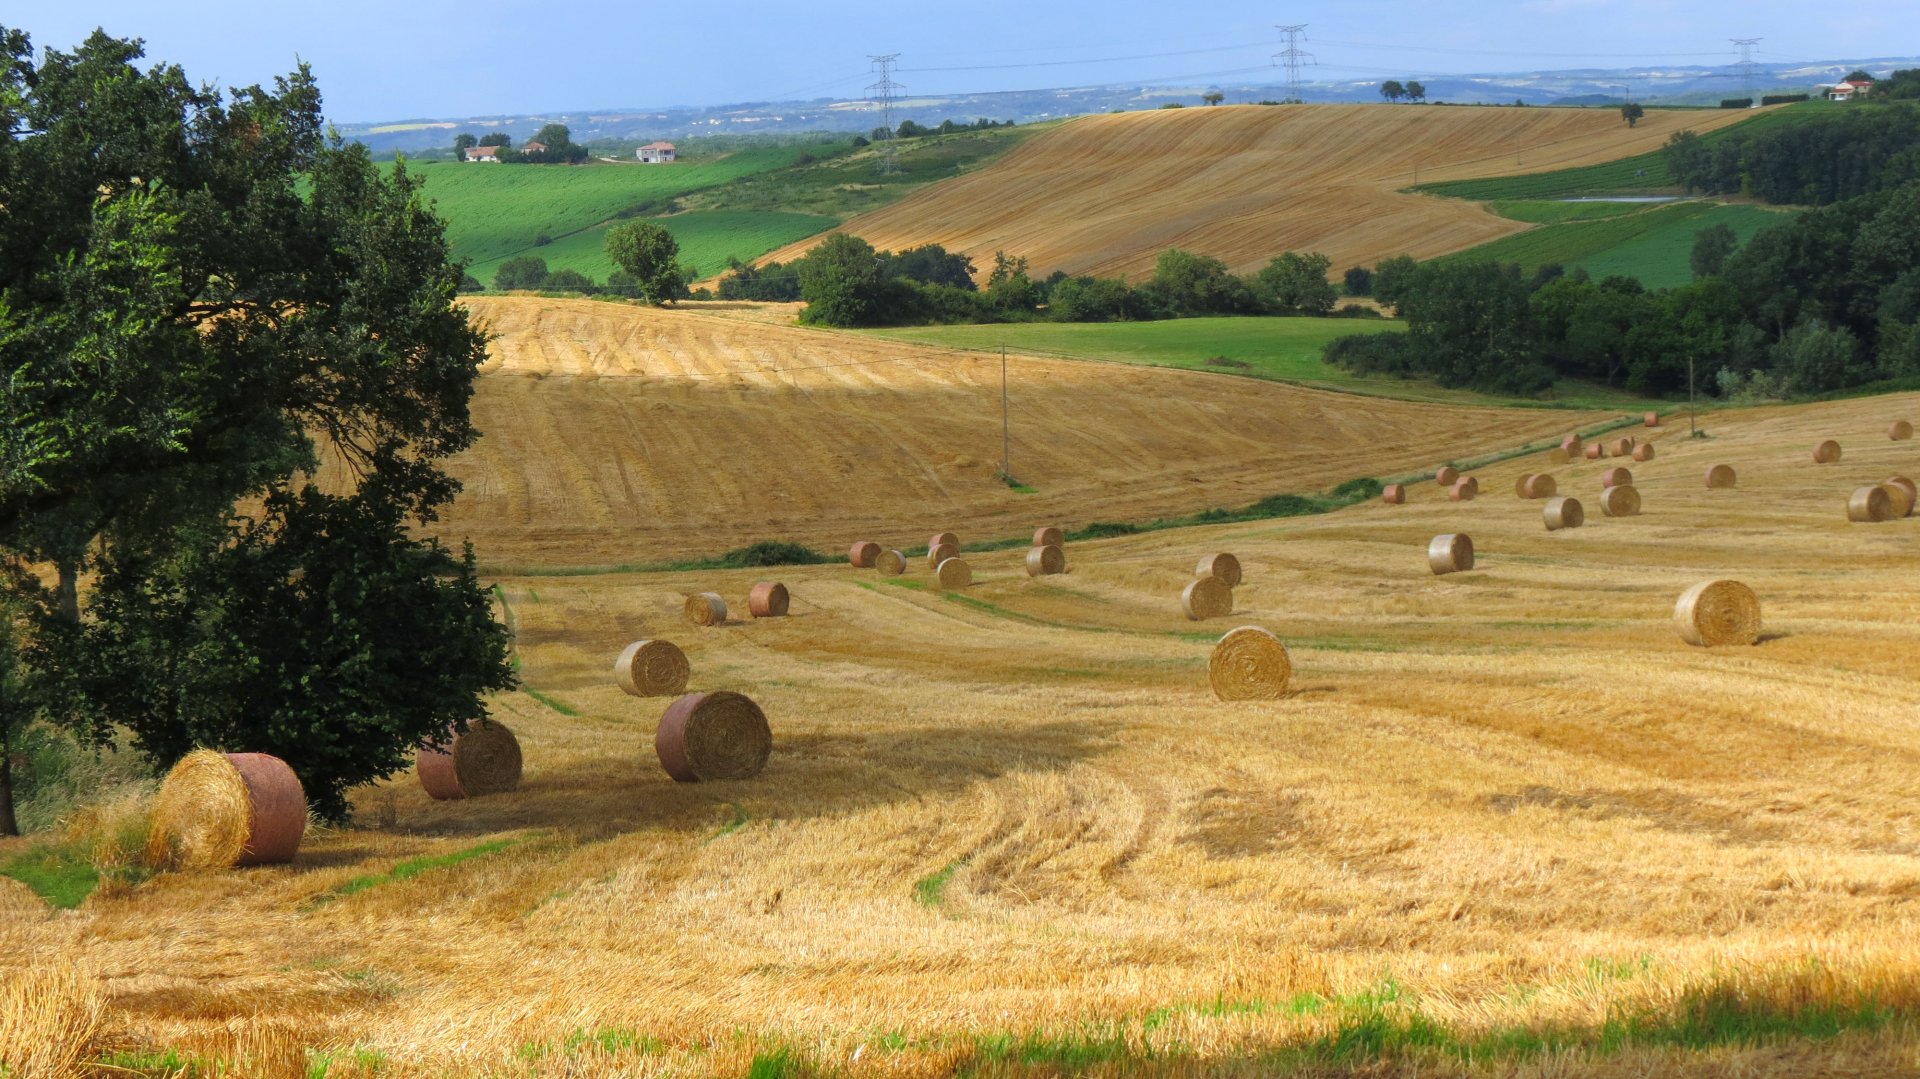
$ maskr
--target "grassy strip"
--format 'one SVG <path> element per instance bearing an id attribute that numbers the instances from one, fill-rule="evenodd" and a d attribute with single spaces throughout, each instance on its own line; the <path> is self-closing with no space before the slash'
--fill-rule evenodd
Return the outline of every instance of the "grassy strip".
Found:
<path id="1" fill-rule="evenodd" d="M 0 866 L 0 876 L 11 878 L 25 885 L 55 909 L 72 909 L 77 907 L 100 885 L 100 873 L 83 851 L 67 845 L 47 845 L 35 847 Z"/>
<path id="2" fill-rule="evenodd" d="M 523 683 L 520 687 L 527 695 L 552 710 L 562 715 L 575 718 L 581 714 L 577 710 L 537 689 Z"/>
<path id="3" fill-rule="evenodd" d="M 385 872 L 358 876 L 316 897 L 307 905 L 307 909 L 313 909 L 343 898 L 373 889 L 383 885 L 407 880 L 425 873 L 454 866 L 464 862 L 494 854 L 523 843 L 523 838 L 510 838 L 483 842 L 474 846 L 444 854 L 423 856 L 401 861 Z"/>
<path id="4" fill-rule="evenodd" d="M 937 908 L 943 904 L 945 890 L 958 869 L 963 863 L 965 859 L 957 859 L 948 863 L 944 867 L 915 881 L 913 888 L 915 901 L 924 907 Z"/>

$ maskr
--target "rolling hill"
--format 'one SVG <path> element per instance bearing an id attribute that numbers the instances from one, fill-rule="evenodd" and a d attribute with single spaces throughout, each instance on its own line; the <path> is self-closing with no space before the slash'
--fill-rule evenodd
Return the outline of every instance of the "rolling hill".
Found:
<path id="1" fill-rule="evenodd" d="M 903 520 L 954 528 L 975 539 L 1019 536 L 1035 516 L 1067 522 L 1132 521 L 1251 502 L 1276 493 L 1321 491 L 1349 478 L 1417 470 L 1447 459 L 1506 448 L 1607 417 L 1600 413 L 1418 405 L 1201 373 L 1015 355 L 1009 370 L 1012 472 L 1037 493 L 1017 494 L 997 478 L 1002 447 L 999 357 L 714 315 L 715 304 L 671 311 L 585 300 L 477 296 L 466 301 L 497 338 L 472 406 L 483 439 L 452 468 L 467 489 L 442 518 L 445 534 L 472 537 L 489 566 L 624 566 L 712 554 L 763 539 L 793 539 L 833 551 L 854 530 L 910 546 L 925 537 L 893 532 Z"/>
<path id="2" fill-rule="evenodd" d="M 1237 272 L 1251 272 L 1285 250 L 1317 250 L 1332 256 L 1336 269 L 1404 253 L 1427 259 L 1524 230 L 1475 204 L 1403 193 L 1400 189 L 1423 182 L 1553 171 L 1657 150 L 1676 130 L 1711 130 L 1748 117 L 1733 111 L 1652 111 L 1632 130 L 1612 110 L 1415 106 L 1240 106 L 1083 117 L 1035 137 L 987 168 L 941 183 L 840 227 L 888 250 L 936 242 L 989 266 L 996 249 L 1027 257 L 1036 273 L 1144 276 L 1158 253 L 1172 246 L 1220 258 Z M 787 261 L 819 241 L 817 236 L 771 253 L 768 260 Z"/>

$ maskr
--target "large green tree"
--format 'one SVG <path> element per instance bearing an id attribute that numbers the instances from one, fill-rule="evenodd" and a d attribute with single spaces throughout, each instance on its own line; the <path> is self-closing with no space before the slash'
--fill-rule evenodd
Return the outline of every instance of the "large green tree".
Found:
<path id="1" fill-rule="evenodd" d="M 131 649 L 156 665 L 113 670 L 122 679 L 170 679 L 194 643 L 127 611 L 167 594 L 186 566 L 200 573 L 182 608 L 203 627 L 230 618 L 222 599 L 256 583 L 238 573 L 235 550 L 269 550 L 291 581 L 336 556 L 329 542 L 362 543 L 365 537 L 296 528 L 324 496 L 352 509 L 338 518 L 426 524 L 458 489 L 439 464 L 475 440 L 467 408 L 486 341 L 452 300 L 463 276 L 425 199 L 402 165 L 383 176 L 363 149 L 323 136 L 318 88 L 305 65 L 273 85 L 225 92 L 191 83 L 177 65 L 139 66 L 142 44 L 97 32 L 72 53 L 48 49 L 37 66 L 25 34 L 0 32 L 0 438 L 0 556 L 49 568 L 59 620 L 87 630 L 64 672 L 71 683 Z M 273 736 L 324 812 L 340 814 L 345 787 L 390 773 L 403 753 L 470 719 L 480 694 L 510 681 L 498 628 L 463 612 L 434 626 L 473 645 L 431 714 L 407 711 L 402 686 L 359 685 L 356 709 L 381 720 L 356 728 L 322 706 L 339 648 L 319 648 L 285 681 L 248 683 L 232 702 L 236 717 L 284 716 L 305 737 Z M 82 694 L 73 712 L 130 728 L 164 765 L 191 744 L 250 750 L 268 743 L 263 726 L 207 723 L 200 701 L 167 712 L 116 694 Z M 378 534 L 393 562 L 439 566 L 428 576 L 449 611 L 468 612 L 478 588 L 460 561 L 394 527 Z M 339 617 L 338 597 L 292 591 L 281 597 L 335 646 L 367 628 Z M 398 669 L 441 653 L 445 642 L 379 638 L 380 659 Z M 363 583 L 365 612 L 420 597 L 375 575 Z M 83 597 L 78 582 L 94 569 L 103 584 Z M 236 653 L 207 664 L 256 662 Z"/>
<path id="2" fill-rule="evenodd" d="M 648 303 L 660 305 L 685 295 L 688 274 L 677 261 L 678 245 L 672 234 L 660 226 L 646 221 L 633 221 L 609 229 L 605 242 L 606 250 L 615 263 L 632 278 L 637 295 Z"/>
<path id="3" fill-rule="evenodd" d="M 847 327 L 865 324 L 874 319 L 884 310 L 887 287 L 880 274 L 881 258 L 868 241 L 843 233 L 834 233 L 797 263 L 801 294 L 807 305 L 800 316 L 803 322 L 822 325 Z"/>
<path id="4" fill-rule="evenodd" d="M 1253 286 L 1255 293 L 1266 307 L 1275 313 L 1322 316 L 1331 313 L 1337 300 L 1337 291 L 1327 278 L 1333 264 L 1331 258 L 1318 252 L 1299 253 L 1286 252 L 1274 259 L 1255 276 Z"/>

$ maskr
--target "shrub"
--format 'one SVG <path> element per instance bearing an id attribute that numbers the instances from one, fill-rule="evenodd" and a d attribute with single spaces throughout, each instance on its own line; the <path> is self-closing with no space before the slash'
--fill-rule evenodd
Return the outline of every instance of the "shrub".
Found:
<path id="1" fill-rule="evenodd" d="M 1362 477 L 1346 481 L 1335 487 L 1331 493 L 1336 498 L 1351 502 L 1362 501 L 1380 496 L 1385 488 L 1380 480 L 1369 477 Z"/>
<path id="2" fill-rule="evenodd" d="M 1806 93 L 1799 93 L 1795 94 L 1787 94 L 1765 95 L 1760 99 L 1763 106 L 1770 105 L 1795 103 L 1810 100 L 1810 95 Z"/>
<path id="3" fill-rule="evenodd" d="M 1325 362 L 1359 375 L 1389 374 L 1409 377 L 1422 372 L 1416 356 L 1405 335 L 1396 333 L 1346 335 L 1329 342 L 1322 354 Z"/>
<path id="4" fill-rule="evenodd" d="M 1119 522 L 1103 522 L 1095 521 L 1078 531 L 1078 538 L 1095 539 L 1123 536 L 1135 534 L 1140 531 L 1139 527 L 1131 523 Z"/>
<path id="5" fill-rule="evenodd" d="M 802 565 L 823 564 L 835 560 L 829 556 L 815 551 L 803 545 L 786 541 L 760 541 L 746 547 L 727 551 L 718 561 L 727 568 L 745 568 L 788 565 Z"/>
<path id="6" fill-rule="evenodd" d="M 1753 99 L 1750 97 L 1741 98 L 1723 99 L 1718 106 L 1723 109 L 1743 109 L 1750 108 L 1753 104 Z"/>

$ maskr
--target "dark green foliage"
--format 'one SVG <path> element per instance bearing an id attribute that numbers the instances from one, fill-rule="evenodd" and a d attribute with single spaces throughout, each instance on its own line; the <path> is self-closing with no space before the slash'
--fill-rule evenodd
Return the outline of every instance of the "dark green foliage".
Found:
<path id="1" fill-rule="evenodd" d="M 774 261 L 760 267 L 743 264 L 736 259 L 729 262 L 730 272 L 720 280 L 718 295 L 721 300 L 749 300 L 791 302 L 803 299 L 798 262 L 786 266 Z"/>
<path id="2" fill-rule="evenodd" d="M 1343 279 L 1346 295 L 1360 297 L 1371 295 L 1373 288 L 1373 271 L 1365 267 L 1355 266 L 1344 271 Z"/>
<path id="3" fill-rule="evenodd" d="M 1621 107 L 1621 115 L 1628 123 L 1630 127 L 1636 126 L 1639 119 L 1644 117 L 1645 113 L 1644 107 L 1637 103 L 1629 102 Z"/>
<path id="4" fill-rule="evenodd" d="M 508 160 L 531 164 L 582 163 L 588 159 L 589 153 L 587 147 L 572 143 L 569 129 L 565 124 L 549 123 L 541 128 L 529 142 L 544 144 L 546 150 L 529 150 L 524 148 L 518 153 L 512 155 Z"/>
<path id="5" fill-rule="evenodd" d="M 1363 477 L 1346 481 L 1335 487 L 1331 493 L 1335 498 L 1353 502 L 1363 501 L 1381 496 L 1385 485 L 1379 480 L 1369 477 Z"/>
<path id="6" fill-rule="evenodd" d="M 1785 94 L 1763 95 L 1760 101 L 1761 105 L 1766 106 L 1795 103 L 1810 100 L 1810 95 L 1806 93 L 1797 93 L 1793 94 Z"/>
<path id="7" fill-rule="evenodd" d="M 918 247 L 908 248 L 896 253 L 882 255 L 881 275 L 886 280 L 909 279 L 925 284 L 945 286 L 973 292 L 977 287 L 973 278 L 974 268 L 970 258 L 966 255 L 947 252 L 940 244 L 928 244 Z"/>
<path id="8" fill-rule="evenodd" d="M 1746 193 L 1777 204 L 1826 205 L 1920 179 L 1920 108 L 1898 103 L 1882 107 L 1834 110 L 1807 122 L 1775 125 L 1743 132 L 1744 124 L 1708 139 L 1688 131 L 1675 134 L 1668 142 L 1664 151 L 1669 172 L 1687 190 L 1718 194 Z"/>
<path id="9" fill-rule="evenodd" d="M 9 595 L 50 613 L 30 620 L 22 654 L 48 656 L 42 711 L 96 737 L 110 723 L 133 724 L 164 766 L 228 716 L 225 748 L 280 748 L 325 809 L 340 811 L 340 788 L 393 771 L 392 762 L 478 708 L 477 693 L 507 678 L 471 568 L 406 537 L 402 521 L 430 521 L 458 488 L 438 463 L 474 442 L 467 406 L 486 340 L 452 301 L 465 276 L 404 165 L 380 174 L 363 148 L 323 138 L 317 87 L 304 66 L 267 89 L 200 89 L 175 66 L 138 67 L 140 46 L 96 33 L 73 54 L 49 50 L 37 69 L 25 36 L 0 30 L 0 107 L 8 132 L 0 153 L 0 559 L 51 561 L 59 578 L 47 599 L 9 580 Z M 339 472 L 342 492 L 327 504 L 303 488 L 323 458 Z M 263 625 L 297 630 L 306 657 L 283 657 Z M 310 584 L 344 562 L 355 577 L 345 595 Z M 257 521 L 226 525 L 240 501 L 259 507 Z M 330 725 L 343 715 L 376 717 L 371 726 L 342 731 Z M 204 691 L 208 696 L 170 710 L 152 707 Z M 415 702 L 421 683 L 439 686 L 437 701 Z M 372 681 L 355 664 L 386 672 Z"/>
<path id="10" fill-rule="evenodd" d="M 546 285 L 549 273 L 545 260 L 537 256 L 518 256 L 502 262 L 496 271 L 493 284 L 495 290 L 539 289 Z"/>
<path id="11" fill-rule="evenodd" d="M 484 287 L 481 282 L 470 274 L 463 272 L 458 290 L 462 293 L 475 293 L 483 291 Z"/>
<path id="12" fill-rule="evenodd" d="M 759 541 L 749 546 L 729 551 L 722 555 L 718 561 L 721 566 L 728 568 L 746 568 L 772 566 L 825 564 L 836 559 L 796 543 L 784 541 Z"/>
<path id="13" fill-rule="evenodd" d="M 1743 109 L 1750 108 L 1753 104 L 1753 100 L 1751 97 L 1741 98 L 1723 99 L 1720 103 L 1719 107 L 1723 109 Z"/>
<path id="14" fill-rule="evenodd" d="M 1407 287 L 1411 282 L 1417 263 L 1411 256 L 1399 255 L 1380 261 L 1372 270 L 1372 284 L 1374 297 L 1381 303 L 1391 307 L 1397 307 L 1404 295 Z"/>
<path id="15" fill-rule="evenodd" d="M 548 275 L 542 287 L 550 291 L 569 291 L 591 293 L 598 291 L 593 281 L 585 275 L 571 269 L 561 269 Z"/>
<path id="16" fill-rule="evenodd" d="M 1738 238 L 1731 226 L 1721 223 L 1698 231 L 1690 256 L 1690 264 L 1693 274 L 1697 277 L 1715 276 L 1721 272 L 1727 260 L 1738 247 Z"/>
<path id="17" fill-rule="evenodd" d="M 510 147 L 512 143 L 511 137 L 503 133 L 496 132 L 481 136 L 478 140 L 477 145 L 482 146 Z"/>
<path id="18" fill-rule="evenodd" d="M 1467 387 L 1512 394 L 1531 394 L 1552 385 L 1552 371 L 1532 358 L 1528 333 L 1528 291 L 1516 271 L 1491 264 L 1427 264 L 1420 267 L 1397 307 L 1409 326 L 1406 345 L 1442 385 Z"/>
<path id="19" fill-rule="evenodd" d="M 1331 312 L 1337 300 L 1337 291 L 1327 278 L 1332 266 L 1332 258 L 1316 252 L 1300 253 L 1286 252 L 1274 259 L 1255 276 L 1251 286 L 1256 297 L 1271 314 L 1324 316 Z"/>
<path id="20" fill-rule="evenodd" d="M 1137 525 L 1123 522 L 1100 522 L 1096 521 L 1072 533 L 1072 537 L 1078 539 L 1095 539 L 1131 535 L 1141 531 Z"/>
<path id="21" fill-rule="evenodd" d="M 1153 276 L 1136 290 L 1142 306 L 1156 317 L 1186 317 L 1216 314 L 1242 314 L 1256 312 L 1258 303 L 1247 285 L 1229 272 L 1224 263 L 1214 258 L 1192 254 L 1176 248 L 1164 252 L 1157 258 Z"/>
<path id="22" fill-rule="evenodd" d="M 864 240 L 844 233 L 834 233 L 797 263 L 801 295 L 808 305 L 800 315 L 803 322 L 821 325 L 847 327 L 877 324 L 884 312 L 887 289 L 879 274 L 880 260 L 874 248 Z"/>
<path id="23" fill-rule="evenodd" d="M 1145 317 L 1145 313 L 1130 287 L 1120 278 L 1100 278 L 1083 276 L 1064 280 L 1053 287 L 1049 302 L 1049 313 L 1053 319 L 1063 322 L 1097 322 L 1131 320 Z"/>
<path id="24" fill-rule="evenodd" d="M 1323 355 L 1325 362 L 1359 375 L 1392 375 L 1408 378 L 1427 373 L 1419 364 L 1417 357 L 1402 334 L 1355 334 L 1337 338 L 1328 344 Z"/>
<path id="25" fill-rule="evenodd" d="M 1903 69 L 1892 72 L 1888 78 L 1877 82 L 1869 93 L 1874 100 L 1909 100 L 1920 99 L 1920 69 Z"/>
<path id="26" fill-rule="evenodd" d="M 1027 260 L 1023 257 L 1008 257 L 1004 251 L 996 251 L 994 266 L 990 274 L 986 294 L 990 306 L 1003 313 L 1028 313 L 1041 301 L 1040 289 L 1029 277 Z"/>
<path id="27" fill-rule="evenodd" d="M 630 221 L 608 229 L 605 242 L 607 252 L 620 269 L 630 276 L 638 298 L 656 306 L 685 296 L 690 272 L 677 262 L 678 243 L 669 231 L 649 221 Z"/>
<path id="28" fill-rule="evenodd" d="M 411 767 L 415 747 L 485 716 L 482 694 L 511 687 L 504 628 L 494 623 L 470 556 L 458 559 L 437 544 L 408 539 L 399 507 L 377 480 L 349 499 L 307 488 L 270 494 L 258 519 L 239 526 L 232 535 L 203 534 L 163 560 L 116 554 L 103 565 L 85 638 L 92 664 L 81 681 L 99 715 L 132 731 L 137 745 L 156 760 L 171 761 L 200 746 L 271 753 L 292 765 L 316 814 L 333 821 L 347 817 L 346 789 Z"/>

